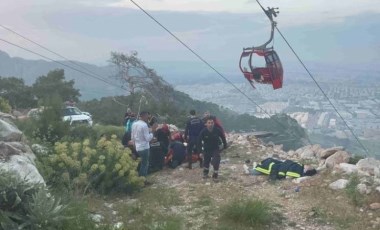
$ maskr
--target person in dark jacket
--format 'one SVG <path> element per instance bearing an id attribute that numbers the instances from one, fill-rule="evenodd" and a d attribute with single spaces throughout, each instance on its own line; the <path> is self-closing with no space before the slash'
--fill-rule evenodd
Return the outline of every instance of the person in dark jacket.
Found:
<path id="1" fill-rule="evenodd" d="M 162 149 L 164 155 L 165 153 L 165 156 L 168 152 L 168 150 L 171 134 L 169 128 L 167 124 L 163 124 L 162 127 L 156 130 L 155 134 L 154 134 L 157 139 L 158 142 L 160 142 L 160 145 Z"/>
<path id="2" fill-rule="evenodd" d="M 198 138 L 197 149 L 198 147 L 198 152 L 203 152 L 204 158 L 204 164 L 203 177 L 206 178 L 208 177 L 210 164 L 211 163 L 214 171 L 212 176 L 213 180 L 218 178 L 218 172 L 221 158 L 220 154 L 221 150 L 219 146 L 220 146 L 221 142 L 223 143 L 223 149 L 227 149 L 227 144 L 226 139 L 222 132 L 218 127 L 214 127 L 214 121 L 212 118 L 208 118 L 206 123 L 206 127 L 202 130 Z M 203 151 L 201 150 L 203 145 Z"/>
<path id="3" fill-rule="evenodd" d="M 268 159 L 265 159 L 258 165 L 254 168 L 254 174 L 260 173 L 261 174 L 269 175 L 271 179 L 283 179 L 286 177 L 297 178 L 305 176 L 312 176 L 316 174 L 317 173 L 316 169 L 315 169 L 308 165 L 304 165 L 294 161 L 290 160 L 288 160 L 282 161 L 271 158 L 266 158 Z"/>
<path id="4" fill-rule="evenodd" d="M 186 155 L 186 148 L 183 143 L 179 140 L 174 140 L 176 141 L 171 142 L 169 147 L 169 151 L 165 158 L 165 162 L 170 168 L 174 168 L 173 169 L 182 164 L 182 163 L 185 159 Z"/>
<path id="5" fill-rule="evenodd" d="M 192 156 L 194 152 L 194 150 L 197 144 L 197 140 L 199 136 L 200 133 L 204 127 L 204 124 L 202 120 L 197 116 L 196 115 L 196 111 L 191 109 L 190 113 L 190 117 L 188 121 L 187 122 L 185 130 L 185 139 L 187 142 L 187 148 L 188 168 L 192 170 Z"/>
<path id="6" fill-rule="evenodd" d="M 222 132 L 225 138 L 225 135 L 226 137 L 224 129 L 220 120 L 216 116 L 212 115 L 211 115 L 209 111 L 206 111 L 204 114 L 202 119 L 205 125 L 206 125 L 207 119 L 212 118 L 214 122 L 214 126 L 220 129 Z"/>

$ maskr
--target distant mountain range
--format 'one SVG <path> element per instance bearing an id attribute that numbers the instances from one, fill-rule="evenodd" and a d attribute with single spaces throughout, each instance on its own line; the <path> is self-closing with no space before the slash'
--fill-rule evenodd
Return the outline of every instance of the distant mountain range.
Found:
<path id="1" fill-rule="evenodd" d="M 79 89 L 82 95 L 81 99 L 86 100 L 108 96 L 125 95 L 126 92 L 115 86 L 108 85 L 101 81 L 62 65 L 58 63 L 41 60 L 28 60 L 17 57 L 11 57 L 6 53 L 0 50 L 0 76 L 4 77 L 8 77 L 12 76 L 24 79 L 25 83 L 29 85 L 33 84 L 38 77 L 46 74 L 50 71 L 56 69 L 64 69 L 66 79 L 75 81 L 75 87 Z M 147 62 L 148 66 L 155 69 L 166 81 L 173 85 L 200 84 L 205 84 L 225 82 L 215 72 L 199 61 L 189 62 L 174 61 L 172 62 L 164 61 L 166 62 Z M 331 64 L 321 63 L 313 63 L 308 66 L 318 81 L 325 82 L 340 80 L 346 84 L 371 84 L 378 81 L 380 73 L 377 66 L 365 66 L 361 65 L 339 66 Z M 89 70 L 99 76 L 103 76 L 103 78 L 113 82 L 113 85 L 119 85 L 120 83 L 111 78 L 115 72 L 113 66 L 98 66 L 86 63 L 74 61 L 79 65 L 85 68 L 84 70 L 68 61 L 60 61 L 64 65 L 71 66 L 85 72 Z M 284 63 L 284 78 L 287 84 L 303 82 L 307 83 L 311 81 L 305 70 L 298 64 Z M 235 83 L 241 83 L 245 81 L 236 64 L 236 69 L 227 69 L 223 63 L 215 63 L 214 65 L 226 78 Z"/>
<path id="2" fill-rule="evenodd" d="M 118 90 L 116 87 L 110 86 L 101 81 L 76 71 L 57 63 L 40 60 L 28 60 L 16 57 L 12 58 L 6 53 L 0 50 L 0 76 L 5 77 L 16 77 L 24 79 L 25 83 L 29 85 L 33 84 L 38 77 L 46 74 L 50 71 L 56 69 L 65 69 L 65 78 L 68 80 L 75 79 L 75 87 L 79 89 L 82 95 L 82 99 L 87 100 L 87 99 L 98 98 L 105 96 L 119 95 L 124 92 L 120 89 Z M 113 68 L 110 66 L 101 67 L 85 63 L 78 62 L 74 61 L 79 65 L 102 77 L 108 81 L 112 79 L 106 79 L 112 76 Z M 77 69 L 87 72 L 86 70 L 74 65 L 68 61 L 59 61 L 65 65 L 72 66 Z"/>
<path id="3" fill-rule="evenodd" d="M 119 85 L 120 83 L 111 78 L 115 73 L 115 69 L 111 66 L 98 66 L 86 63 L 74 61 L 59 61 L 61 64 L 54 62 L 42 60 L 29 60 L 17 57 L 10 57 L 7 53 L 0 50 L 0 77 L 16 77 L 24 79 L 25 83 L 29 85 L 33 84 L 38 77 L 46 74 L 50 71 L 56 69 L 65 69 L 65 78 L 68 80 L 74 79 L 75 83 L 75 87 L 79 89 L 82 95 L 82 99 L 85 100 L 107 96 L 126 95 L 126 92 L 119 88 L 107 84 L 101 81 L 67 67 L 67 65 L 85 72 L 90 71 L 112 83 L 115 85 Z M 148 63 L 149 66 L 157 70 L 158 74 L 171 84 L 178 84 L 207 83 L 212 83 L 219 80 L 216 76 L 212 76 L 213 73 L 208 70 L 202 63 L 184 62 L 157 62 L 153 63 Z M 240 77 L 236 77 L 237 81 L 241 81 Z M 75 65 L 71 62 L 74 62 L 78 65 Z M 80 66 L 84 66 L 83 70 Z"/>

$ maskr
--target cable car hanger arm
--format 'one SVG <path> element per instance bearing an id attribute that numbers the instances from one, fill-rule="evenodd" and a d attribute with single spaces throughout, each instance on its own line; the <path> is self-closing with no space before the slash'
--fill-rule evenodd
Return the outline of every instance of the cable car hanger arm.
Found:
<path id="1" fill-rule="evenodd" d="M 279 14 L 278 8 L 270 8 L 269 6 L 267 10 L 265 9 L 264 8 L 258 0 L 256 0 L 256 1 L 267 16 L 271 23 L 271 34 L 269 40 L 262 45 L 261 46 L 246 48 L 242 49 L 245 51 L 251 51 L 254 49 L 261 50 L 265 50 L 267 45 L 272 42 L 274 35 L 274 29 L 277 23 L 273 20 L 273 18 L 278 16 L 276 15 Z"/>

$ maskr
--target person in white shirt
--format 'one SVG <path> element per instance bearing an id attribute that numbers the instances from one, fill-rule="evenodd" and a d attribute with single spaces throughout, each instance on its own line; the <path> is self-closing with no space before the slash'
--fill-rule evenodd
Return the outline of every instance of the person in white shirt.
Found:
<path id="1" fill-rule="evenodd" d="M 132 132 L 131 137 L 136 149 L 138 155 L 141 159 L 141 163 L 139 171 L 139 176 L 143 176 L 146 177 L 148 173 L 149 163 L 150 146 L 149 143 L 153 138 L 153 136 L 152 132 L 154 132 L 157 127 L 157 125 L 152 126 L 152 131 L 151 133 L 147 125 L 149 117 L 149 113 L 144 111 L 140 113 L 140 117 L 138 121 L 133 123 L 132 128 Z"/>

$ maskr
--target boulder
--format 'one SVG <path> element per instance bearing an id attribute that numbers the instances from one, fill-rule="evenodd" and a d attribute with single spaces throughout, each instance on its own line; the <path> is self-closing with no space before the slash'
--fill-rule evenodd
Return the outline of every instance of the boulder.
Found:
<path id="1" fill-rule="evenodd" d="M 19 175 L 20 177 L 33 184 L 45 184 L 45 182 L 43 178 L 40 174 L 32 161 L 28 158 L 24 156 L 18 155 L 13 155 L 9 157 L 9 160 L 5 161 L 0 161 L 0 169 L 3 170 Z"/>
<path id="2" fill-rule="evenodd" d="M 375 175 L 375 172 L 378 173 L 380 165 L 380 161 L 373 158 L 367 158 L 359 160 L 357 164 L 355 165 L 359 168 L 357 169 L 363 172 L 366 173 L 367 173 L 370 175 Z"/>
<path id="3" fill-rule="evenodd" d="M 357 189 L 358 192 L 363 195 L 365 194 L 369 194 L 370 192 L 370 191 L 367 187 L 366 185 L 361 183 L 362 184 L 358 184 L 356 189 Z"/>
<path id="4" fill-rule="evenodd" d="M 13 115 L 1 112 L 0 113 L 0 119 L 8 119 L 15 120 L 16 119 Z"/>
<path id="5" fill-rule="evenodd" d="M 337 168 L 345 174 L 348 174 L 349 175 L 353 173 L 357 173 L 358 169 L 356 165 L 345 163 L 341 163 L 338 165 L 336 165 Z"/>
<path id="6" fill-rule="evenodd" d="M 296 153 L 299 157 L 301 155 L 304 150 L 305 152 L 305 149 L 310 148 L 312 147 L 309 145 L 307 146 L 305 146 L 300 148 L 295 151 L 295 155 Z"/>
<path id="7" fill-rule="evenodd" d="M 377 186 L 375 190 L 379 193 L 380 193 L 380 186 L 378 186 L 378 188 Z"/>
<path id="8" fill-rule="evenodd" d="M 344 149 L 344 147 L 338 146 L 340 147 L 335 147 L 326 149 L 322 151 L 320 151 L 319 158 L 326 159 L 334 154 L 339 151 L 343 151 Z"/>
<path id="9" fill-rule="evenodd" d="M 372 210 L 376 210 L 380 209 L 380 203 L 373 203 L 371 204 L 370 205 L 370 209 Z"/>
<path id="10" fill-rule="evenodd" d="M 17 175 L 21 178 L 26 180 L 34 184 L 45 184 L 44 180 L 40 174 L 35 166 L 34 160 L 35 156 L 29 146 L 22 142 L 20 142 L 22 137 L 22 132 L 10 122 L 8 122 L 4 119 L 0 119 L 0 169 Z"/>
<path id="11" fill-rule="evenodd" d="M 13 141 L 21 141 L 22 136 L 22 132 L 16 127 L 10 123 L 5 121 L 5 120 L 0 119 L 0 141 L 12 142 Z"/>
<path id="12" fill-rule="evenodd" d="M 293 150 L 289 150 L 291 151 L 288 151 L 287 155 L 290 157 L 293 157 L 295 155 L 295 151 Z"/>
<path id="13" fill-rule="evenodd" d="M 9 160 L 10 156 L 15 155 L 20 155 L 21 153 L 22 152 L 18 149 L 12 146 L 5 142 L 0 142 L 0 159 L 1 161 L 5 161 Z"/>
<path id="14" fill-rule="evenodd" d="M 336 165 L 340 164 L 341 163 L 348 163 L 350 158 L 350 154 L 345 151 L 338 151 L 326 159 L 326 167 L 328 168 L 332 168 Z"/>
<path id="15" fill-rule="evenodd" d="M 333 189 L 334 190 L 338 190 L 346 188 L 346 187 L 349 182 L 347 179 L 340 179 L 336 181 L 330 184 L 329 183 L 329 188 Z"/>
<path id="16" fill-rule="evenodd" d="M 276 145 L 274 146 L 274 150 L 277 151 L 281 152 L 283 149 L 283 144 L 279 144 L 281 145 Z"/>
<path id="17" fill-rule="evenodd" d="M 315 157 L 313 150 L 310 148 L 305 149 L 301 154 L 300 157 L 302 159 L 314 159 L 314 155 Z"/>

